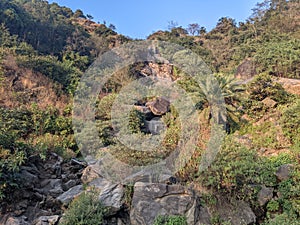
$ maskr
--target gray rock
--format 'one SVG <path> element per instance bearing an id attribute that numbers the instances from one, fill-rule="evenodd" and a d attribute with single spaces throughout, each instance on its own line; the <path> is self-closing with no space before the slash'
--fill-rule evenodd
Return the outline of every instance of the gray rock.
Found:
<path id="1" fill-rule="evenodd" d="M 261 207 L 262 206 L 263 206 L 269 201 L 273 198 L 273 193 L 274 189 L 272 188 L 268 188 L 264 186 L 262 186 L 261 190 L 259 192 L 257 198 L 258 196 L 258 201 Z"/>
<path id="2" fill-rule="evenodd" d="M 194 195 L 186 190 L 183 186 L 177 185 L 171 185 L 155 183 L 147 183 L 137 182 L 134 187 L 134 194 L 132 200 L 132 208 L 130 213 L 131 225 L 152 225 L 155 219 L 159 215 L 186 215 L 188 218 L 189 224 L 193 225 L 196 224 L 194 214 L 199 215 L 198 208 L 196 203 L 197 199 Z"/>
<path id="3" fill-rule="evenodd" d="M 62 185 L 63 190 L 66 191 L 75 186 L 77 185 L 75 184 L 77 184 L 75 180 L 69 180 L 69 181 Z"/>
<path id="4" fill-rule="evenodd" d="M 64 205 L 68 205 L 76 196 L 80 195 L 83 191 L 83 187 L 82 185 L 78 185 L 65 192 L 56 198 L 56 199 Z"/>
<path id="5" fill-rule="evenodd" d="M 283 164 L 285 165 L 281 165 L 278 169 L 275 174 L 278 180 L 281 181 L 287 180 L 290 177 L 290 173 L 293 167 L 293 165 L 291 164 Z"/>
<path id="6" fill-rule="evenodd" d="M 123 184 L 132 184 L 137 182 L 150 183 L 166 183 L 170 182 L 171 178 L 173 181 L 172 173 L 167 169 L 156 171 L 151 168 L 149 171 L 149 169 L 145 170 L 142 170 L 129 176 L 125 179 L 123 180 Z"/>
<path id="7" fill-rule="evenodd" d="M 111 208 L 111 212 L 115 213 L 116 212 L 120 210 L 123 205 L 124 189 L 123 185 L 119 184 L 114 184 L 107 180 L 103 178 L 98 178 L 90 183 L 89 185 L 99 191 L 99 199 L 103 204 L 103 205 Z"/>
<path id="8" fill-rule="evenodd" d="M 207 207 L 203 206 L 198 206 L 199 208 L 200 209 L 198 214 L 195 213 L 195 217 L 198 218 L 194 221 L 196 221 L 196 225 L 211 225 L 211 216 Z"/>
<path id="9" fill-rule="evenodd" d="M 53 215 L 55 216 L 42 216 L 37 219 L 33 222 L 33 225 L 53 225 L 57 224 L 58 221 L 60 217 L 57 215 Z"/>
<path id="10" fill-rule="evenodd" d="M 21 170 L 20 175 L 20 176 L 24 182 L 23 183 L 24 186 L 27 187 L 32 188 L 39 183 L 39 179 L 37 175 L 31 173 L 26 170 Z"/>
<path id="11" fill-rule="evenodd" d="M 47 179 L 43 181 L 42 180 L 41 184 L 40 184 L 42 188 L 40 189 L 35 189 L 38 193 L 46 195 L 50 193 L 53 197 L 57 197 L 59 195 L 63 193 L 62 184 L 62 183 L 61 179 Z"/>
<path id="12" fill-rule="evenodd" d="M 238 225 L 242 225 L 255 224 L 256 220 L 256 217 L 254 213 L 250 207 L 246 202 L 242 201 L 231 200 L 229 203 L 227 198 L 223 200 L 219 200 L 216 206 L 216 211 L 220 217 L 221 220 L 230 222 L 230 224 Z"/>
<path id="13" fill-rule="evenodd" d="M 165 129 L 165 126 L 161 118 L 156 117 L 154 118 L 149 121 L 145 121 L 146 128 L 150 133 L 154 135 L 159 134 Z"/>

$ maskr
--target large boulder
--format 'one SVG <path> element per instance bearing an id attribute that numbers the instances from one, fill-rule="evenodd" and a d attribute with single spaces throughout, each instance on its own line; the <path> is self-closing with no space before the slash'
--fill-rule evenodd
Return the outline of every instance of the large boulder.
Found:
<path id="1" fill-rule="evenodd" d="M 111 182 L 103 178 L 99 178 L 89 183 L 91 184 L 88 185 L 97 191 L 99 191 L 99 200 L 103 205 L 108 207 L 111 209 L 111 213 L 115 213 L 120 210 L 123 205 L 124 189 L 123 185 L 119 184 L 114 184 Z"/>
<path id="2" fill-rule="evenodd" d="M 154 100 L 146 103 L 146 106 L 149 107 L 153 114 L 156 115 L 160 116 L 166 114 L 169 110 L 170 105 L 170 101 L 163 97 L 158 97 Z"/>
<path id="3" fill-rule="evenodd" d="M 66 192 L 65 192 L 59 196 L 58 195 L 57 200 L 63 204 L 64 205 L 68 205 L 72 200 L 83 192 L 83 187 L 82 185 L 78 185 L 70 189 Z"/>
<path id="4" fill-rule="evenodd" d="M 134 194 L 132 200 L 132 208 L 130 214 L 131 225 L 152 225 L 156 217 L 160 215 L 184 215 L 187 217 L 189 225 L 194 225 L 199 219 L 201 217 L 198 205 L 198 201 L 195 195 L 188 191 L 181 185 L 171 185 L 156 183 L 147 183 L 137 182 L 134 186 Z"/>
<path id="5" fill-rule="evenodd" d="M 243 201 L 236 200 L 232 199 L 229 202 L 229 200 L 225 198 L 226 199 L 219 199 L 216 205 L 214 210 L 218 213 L 219 216 L 221 221 L 226 221 L 230 223 L 231 224 L 238 225 L 242 225 L 255 224 L 256 220 L 256 216 L 250 207 L 249 204 Z"/>

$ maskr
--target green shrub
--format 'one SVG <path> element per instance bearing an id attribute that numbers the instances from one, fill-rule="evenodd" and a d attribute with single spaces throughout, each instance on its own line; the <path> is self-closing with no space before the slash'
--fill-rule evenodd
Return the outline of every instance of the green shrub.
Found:
<path id="1" fill-rule="evenodd" d="M 253 198 L 256 190 L 252 188 L 251 184 L 264 184 L 268 186 L 274 186 L 276 183 L 276 178 L 274 175 L 276 168 L 267 158 L 259 157 L 256 151 L 247 148 L 241 145 L 234 140 L 232 136 L 226 138 L 221 150 L 214 161 L 207 170 L 203 171 L 199 176 L 198 181 L 204 186 L 210 188 L 215 191 L 218 192 L 234 193 L 239 198 Z"/>
<path id="2" fill-rule="evenodd" d="M 277 215 L 273 218 L 269 218 L 263 225 L 299 225 L 300 223 L 298 218 L 292 217 L 286 213 L 281 214 Z"/>
<path id="3" fill-rule="evenodd" d="M 98 225 L 103 223 L 103 219 L 107 209 L 99 202 L 97 193 L 93 191 L 91 192 L 86 192 L 82 193 L 79 197 L 73 200 L 69 206 L 68 210 L 66 211 L 64 216 L 63 216 L 61 225 Z"/>
<path id="4" fill-rule="evenodd" d="M 97 105 L 96 116 L 95 114 L 96 119 L 106 120 L 110 120 L 111 118 L 111 112 L 113 104 L 117 96 L 117 95 L 113 93 L 103 97 L 104 98 L 101 98 Z"/>
<path id="5" fill-rule="evenodd" d="M 271 200 L 267 205 L 267 210 L 273 212 L 274 212 L 279 210 L 279 206 L 280 206 L 278 201 L 275 200 Z"/>
<path id="6" fill-rule="evenodd" d="M 68 61 L 64 62 L 59 61 L 58 58 L 51 56 L 42 56 L 32 55 L 28 56 L 24 55 L 22 56 L 18 56 L 17 61 L 18 65 L 22 67 L 28 68 L 41 73 L 54 81 L 55 81 L 62 85 L 68 93 L 73 93 L 76 89 L 79 80 L 82 73 L 80 70 L 71 65 Z"/>
<path id="7" fill-rule="evenodd" d="M 135 109 L 134 109 L 130 111 L 129 116 L 129 130 L 133 133 L 140 133 L 143 128 L 145 125 L 145 115 L 141 112 Z"/>
<path id="8" fill-rule="evenodd" d="M 299 134 L 300 132 L 300 99 L 298 99 L 295 103 L 285 109 L 282 114 L 281 122 L 284 134 L 294 143 L 299 142 L 300 140 Z"/>
<path id="9" fill-rule="evenodd" d="M 263 73 L 258 75 L 254 77 L 254 79 L 247 87 L 247 91 L 249 95 L 249 99 L 251 100 L 262 101 L 264 98 L 269 97 L 274 100 L 280 103 L 286 103 L 289 99 L 290 95 L 286 92 L 282 85 L 276 82 L 274 82 L 271 76 Z"/>
<path id="10" fill-rule="evenodd" d="M 155 220 L 153 225 L 188 225 L 186 218 L 183 216 L 171 215 L 173 216 L 158 216 Z"/>

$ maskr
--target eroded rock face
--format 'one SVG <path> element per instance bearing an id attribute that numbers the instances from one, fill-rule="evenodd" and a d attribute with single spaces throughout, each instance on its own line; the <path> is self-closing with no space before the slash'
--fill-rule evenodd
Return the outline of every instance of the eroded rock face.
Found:
<path id="1" fill-rule="evenodd" d="M 60 215 L 63 213 L 62 206 L 62 202 L 57 199 L 58 196 L 62 197 L 63 194 L 81 183 L 80 179 L 84 166 L 72 163 L 72 161 L 65 161 L 58 155 L 54 153 L 48 153 L 46 161 L 37 156 L 30 156 L 24 165 L 20 169 L 19 175 L 20 179 L 20 188 L 14 190 L 7 199 L 0 204 L 1 209 L 0 216 L 0 224 L 7 224 L 1 219 L 10 217 L 8 224 L 33 224 L 39 217 L 47 217 L 55 215 Z M 50 222 L 44 222 L 39 224 L 51 224 L 52 219 Z"/>
<path id="2" fill-rule="evenodd" d="M 140 72 L 142 75 L 147 76 L 151 76 L 166 80 L 172 81 L 176 80 L 176 78 L 174 72 L 174 66 L 165 61 L 163 64 L 159 64 L 150 62 L 144 66 L 144 67 Z"/>
<path id="3" fill-rule="evenodd" d="M 197 199 L 194 195 L 186 190 L 183 186 L 177 185 L 171 185 L 155 183 L 147 183 L 137 182 L 134 187 L 134 193 L 132 201 L 132 209 L 130 213 L 131 225 L 152 225 L 155 219 L 159 215 L 186 215 L 190 217 L 188 219 L 191 225 L 196 224 L 196 220 L 199 218 L 195 218 L 194 215 L 199 215 L 198 208 L 194 207 L 196 205 Z"/>

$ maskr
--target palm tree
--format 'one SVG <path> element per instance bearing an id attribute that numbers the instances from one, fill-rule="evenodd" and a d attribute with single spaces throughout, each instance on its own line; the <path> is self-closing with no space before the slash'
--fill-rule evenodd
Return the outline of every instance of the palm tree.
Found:
<path id="1" fill-rule="evenodd" d="M 201 110 L 201 117 L 206 119 L 209 122 L 213 117 L 218 124 L 225 124 L 228 132 L 231 124 L 239 122 L 239 114 L 238 105 L 240 94 L 244 89 L 231 74 L 229 77 L 222 74 L 216 74 L 214 79 L 210 78 L 206 78 L 201 80 L 199 85 L 195 85 L 195 83 L 191 82 L 192 86 L 193 87 L 189 87 L 187 91 L 191 94 L 191 96 L 196 103 L 196 107 Z"/>

